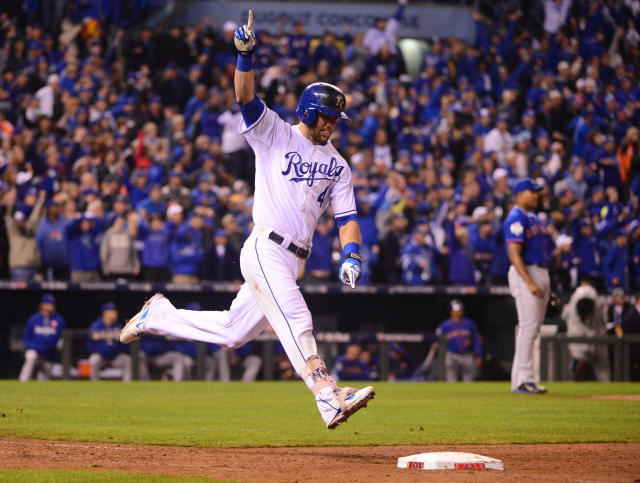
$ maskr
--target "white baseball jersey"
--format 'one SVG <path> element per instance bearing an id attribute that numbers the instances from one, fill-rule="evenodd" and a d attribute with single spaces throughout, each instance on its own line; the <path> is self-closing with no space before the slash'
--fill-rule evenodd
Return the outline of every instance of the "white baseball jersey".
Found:
<path id="1" fill-rule="evenodd" d="M 292 126 L 284 121 L 273 111 L 265 106 L 258 120 L 250 126 L 246 126 L 243 120 L 239 129 L 245 136 L 256 156 L 256 172 L 253 217 L 255 223 L 269 228 L 281 235 L 288 235 L 299 245 L 309 248 L 319 218 L 331 202 L 336 218 L 357 214 L 349 166 L 329 141 L 323 145 L 315 145 L 300 133 L 299 126 Z"/>

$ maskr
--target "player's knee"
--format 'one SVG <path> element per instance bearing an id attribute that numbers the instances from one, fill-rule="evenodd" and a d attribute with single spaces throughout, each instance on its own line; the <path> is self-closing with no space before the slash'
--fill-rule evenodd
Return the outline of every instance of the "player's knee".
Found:
<path id="1" fill-rule="evenodd" d="M 25 353 L 25 359 L 26 361 L 31 362 L 35 361 L 38 359 L 38 355 L 36 351 L 32 349 L 28 349 Z"/>

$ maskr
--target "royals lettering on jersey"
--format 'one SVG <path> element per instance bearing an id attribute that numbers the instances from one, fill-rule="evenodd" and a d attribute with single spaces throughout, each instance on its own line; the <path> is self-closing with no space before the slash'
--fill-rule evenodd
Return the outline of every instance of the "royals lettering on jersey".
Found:
<path id="1" fill-rule="evenodd" d="M 550 258 L 548 251 L 545 247 L 544 238 L 544 230 L 535 213 L 528 213 L 516 206 L 510 212 L 507 216 L 504 222 L 503 227 L 505 238 L 505 243 L 518 243 L 522 244 L 522 258 L 526 264 L 542 264 L 548 262 Z"/>
<path id="2" fill-rule="evenodd" d="M 318 219 L 330 203 L 337 218 L 356 214 L 355 199 L 351 182 L 351 171 L 347 163 L 330 142 L 317 146 L 301 134 L 298 126 L 292 126 L 281 119 L 276 113 L 265 106 L 256 122 L 247 127 L 242 121 L 239 130 L 244 134 L 256 157 L 256 172 L 253 217 L 256 224 L 265 226 L 284 236 L 288 235 L 299 245 L 309 248 Z"/>
<path id="3" fill-rule="evenodd" d="M 320 163 L 316 162 L 312 164 L 302 160 L 302 156 L 297 152 L 290 152 L 285 155 L 285 159 L 289 160 L 286 170 L 281 172 L 283 175 L 296 174 L 289 180 L 295 182 L 305 182 L 311 187 L 316 179 L 338 182 L 344 167 L 339 165 L 335 157 L 331 157 L 329 163 Z"/>

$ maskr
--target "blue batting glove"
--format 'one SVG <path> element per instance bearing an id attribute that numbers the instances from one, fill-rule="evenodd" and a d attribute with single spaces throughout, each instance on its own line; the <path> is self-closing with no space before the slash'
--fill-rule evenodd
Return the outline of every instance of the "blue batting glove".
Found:
<path id="1" fill-rule="evenodd" d="M 348 286 L 349 284 L 351 288 L 355 288 L 356 282 L 359 277 L 361 273 L 361 258 L 358 254 L 352 253 L 345 260 L 341 266 L 339 275 L 341 282 Z"/>

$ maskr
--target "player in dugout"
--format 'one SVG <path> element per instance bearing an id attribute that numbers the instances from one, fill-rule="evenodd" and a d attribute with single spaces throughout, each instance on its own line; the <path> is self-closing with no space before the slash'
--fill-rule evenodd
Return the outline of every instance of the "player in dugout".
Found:
<path id="1" fill-rule="evenodd" d="M 255 227 L 241 249 L 240 264 L 245 281 L 228 311 L 196 311 L 178 310 L 161 294 L 153 295 L 121 332 L 121 341 L 127 344 L 143 333 L 174 336 L 203 341 L 233 348 L 253 340 L 270 322 L 295 370 L 315 396 L 317 407 L 328 429 L 334 429 L 363 407 L 374 397 L 375 391 L 371 385 L 360 390 L 338 386 L 318 354 L 310 312 L 296 282 L 302 265 L 309 255 L 313 234 L 319 218 L 328 206 L 332 206 L 344 255 L 338 278 L 354 289 L 361 272 L 360 242 L 361 238 L 349 165 L 329 141 L 339 119 L 349 119 L 345 113 L 346 97 L 336 86 L 323 83 L 310 84 L 300 96 L 297 112 L 301 122 L 294 126 L 285 122 L 255 94 L 252 56 L 256 41 L 253 29 L 253 14 L 250 10 L 248 23 L 237 30 L 234 39 L 238 54 L 234 81 L 236 96 L 243 118 L 240 129 L 256 155 L 255 193 L 253 215 Z"/>

